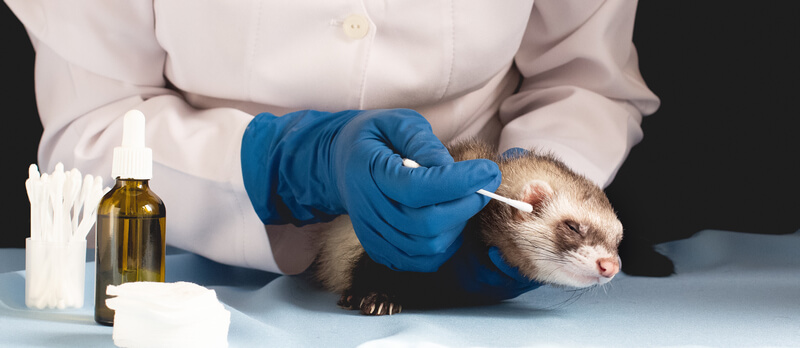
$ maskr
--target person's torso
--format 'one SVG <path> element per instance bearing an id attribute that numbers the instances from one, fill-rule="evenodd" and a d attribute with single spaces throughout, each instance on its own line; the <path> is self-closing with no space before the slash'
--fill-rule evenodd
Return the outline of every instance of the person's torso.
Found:
<path id="1" fill-rule="evenodd" d="M 396 2 L 356 1 L 284 2 L 205 0 L 157 0 L 154 5 L 157 40 L 167 53 L 165 76 L 180 90 L 200 96 L 249 102 L 281 108 L 331 110 L 429 106 L 453 99 L 484 87 L 509 68 L 518 49 L 530 15 L 531 1 L 494 2 L 481 0 L 469 1 L 441 1 L 421 0 Z"/>

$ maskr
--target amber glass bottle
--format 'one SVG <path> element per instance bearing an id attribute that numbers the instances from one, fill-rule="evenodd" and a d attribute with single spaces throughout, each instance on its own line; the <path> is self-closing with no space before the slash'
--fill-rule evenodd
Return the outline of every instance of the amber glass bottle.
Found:
<path id="1" fill-rule="evenodd" d="M 108 285 L 118 285 L 126 282 L 143 281 L 163 282 L 165 278 L 165 226 L 166 220 L 165 207 L 161 199 L 150 190 L 148 180 L 127 180 L 118 178 L 114 187 L 102 199 L 98 208 L 97 229 L 97 241 L 95 305 L 95 319 L 98 323 L 112 325 L 114 312 L 105 305 L 106 296 L 105 291 Z"/>
<path id="2" fill-rule="evenodd" d="M 116 179 L 115 185 L 101 200 L 98 207 L 96 242 L 95 322 L 106 325 L 113 325 L 114 312 L 105 305 L 107 286 L 137 281 L 150 281 L 163 282 L 165 278 L 165 237 L 166 211 L 164 203 L 150 188 L 149 181 L 152 175 L 152 157 L 150 149 L 144 147 L 144 116 L 139 112 L 134 110 L 125 115 L 122 146 L 114 149 L 114 165 L 111 173 Z"/>

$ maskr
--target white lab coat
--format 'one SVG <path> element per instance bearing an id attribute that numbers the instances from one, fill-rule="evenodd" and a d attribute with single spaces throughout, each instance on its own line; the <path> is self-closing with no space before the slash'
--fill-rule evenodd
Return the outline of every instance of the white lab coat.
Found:
<path id="1" fill-rule="evenodd" d="M 167 242 L 221 262 L 277 272 L 296 273 L 306 268 L 314 253 L 303 236 L 315 226 L 300 229 L 289 226 L 262 226 L 251 205 L 242 182 L 239 152 L 243 130 L 255 114 L 266 111 L 280 115 L 298 109 L 337 110 L 406 107 L 422 112 L 444 143 L 457 138 L 476 136 L 496 142 L 502 150 L 512 147 L 535 147 L 555 153 L 574 169 L 603 186 L 609 183 L 631 147 L 641 140 L 640 117 L 655 111 L 660 103 L 639 75 L 636 51 L 631 42 L 636 0 L 542 0 L 532 1 L 440 0 L 368 1 L 339 0 L 319 1 L 311 5 L 302 1 L 157 0 L 153 1 L 63 0 L 5 0 L 27 29 L 36 51 L 35 78 L 37 101 L 44 132 L 38 153 L 41 169 L 51 171 L 57 161 L 91 174 L 110 176 L 112 148 L 120 144 L 122 114 L 131 109 L 140 109 L 147 117 L 146 144 L 153 149 L 154 173 L 151 185 L 167 206 Z"/>

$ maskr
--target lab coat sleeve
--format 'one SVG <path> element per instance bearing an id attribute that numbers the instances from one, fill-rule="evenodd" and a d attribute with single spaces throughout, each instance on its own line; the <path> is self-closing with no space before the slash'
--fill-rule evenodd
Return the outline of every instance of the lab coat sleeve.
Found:
<path id="1" fill-rule="evenodd" d="M 567 165 L 603 187 L 609 184 L 632 147 L 642 139 L 641 122 L 642 116 L 655 112 L 660 102 L 645 84 L 639 71 L 637 53 L 632 43 L 636 1 L 566 0 L 537 0 L 534 4 L 530 20 L 515 60 L 516 65 L 523 77 L 519 91 L 501 103 L 500 118 L 504 126 L 499 144 L 501 151 L 513 147 L 532 147 L 551 152 L 562 159 Z"/>
<path id="2" fill-rule="evenodd" d="M 110 175 L 113 148 L 121 143 L 122 117 L 129 109 L 140 109 L 146 116 L 146 145 L 153 150 L 154 166 L 151 186 L 167 206 L 167 240 L 169 244 L 198 253 L 221 262 L 271 271 L 279 271 L 272 256 L 264 225 L 260 222 L 246 194 L 242 180 L 239 154 L 242 135 L 252 116 L 234 109 L 225 108 L 198 110 L 191 107 L 175 92 L 167 88 L 163 72 L 166 56 L 155 36 L 152 2 L 138 1 L 88 1 L 6 0 L 9 6 L 26 27 L 36 50 L 35 83 L 38 108 L 44 131 L 38 151 L 41 170 L 51 172 L 57 162 L 63 162 L 66 168 L 76 167 L 84 173 L 104 176 L 106 185 L 113 185 Z"/>

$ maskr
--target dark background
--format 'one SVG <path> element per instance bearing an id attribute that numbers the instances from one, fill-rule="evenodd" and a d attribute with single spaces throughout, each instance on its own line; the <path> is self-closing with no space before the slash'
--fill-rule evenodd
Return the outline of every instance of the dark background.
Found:
<path id="1" fill-rule="evenodd" d="M 634 148 L 612 185 L 606 190 L 625 227 L 625 238 L 620 251 L 626 273 L 662 275 L 669 273 L 669 266 L 646 252 L 649 244 L 684 238 L 704 229 L 770 234 L 789 233 L 800 230 L 800 142 L 798 138 L 798 82 L 800 78 L 800 10 L 796 1 L 766 1 L 758 3 L 739 1 L 640 1 L 634 37 L 640 56 L 640 69 L 649 86 L 662 100 L 661 109 L 643 121 L 644 141 Z"/>
<path id="2" fill-rule="evenodd" d="M 662 108 L 643 122 L 645 138 L 632 152 L 608 192 L 629 235 L 659 242 L 687 237 L 703 228 L 756 233 L 790 233 L 800 229 L 800 146 L 797 123 L 800 110 L 797 103 L 800 77 L 800 3 L 793 1 L 765 1 L 758 4 L 741 1 L 697 1 L 692 3 L 667 1 L 640 1 L 634 39 L 640 54 L 640 68 L 649 86 L 662 100 Z"/>
<path id="3" fill-rule="evenodd" d="M 800 13 L 793 1 L 771 1 L 758 3 L 739 1 L 699 1 L 695 2 L 643 1 L 639 5 L 634 40 L 639 50 L 641 71 L 649 85 L 662 99 L 662 109 L 642 122 L 646 138 L 634 150 L 607 191 L 625 226 L 627 249 L 645 253 L 635 262 L 647 267 L 652 260 L 645 252 L 649 244 L 684 238 L 706 228 L 755 233 L 790 233 L 800 229 L 800 142 L 797 138 L 797 83 L 800 79 Z M 24 247 L 24 239 L 29 233 L 29 205 L 24 187 L 28 165 L 36 162 L 36 148 L 42 129 L 37 116 L 33 85 L 33 50 L 22 25 L 4 4 L 0 6 L 0 44 L 3 49 L 0 80 L 3 126 L 0 138 L 5 151 L 2 180 L 6 187 L 0 232 L 0 247 Z M 631 267 L 627 257 L 625 266 Z"/>
<path id="4" fill-rule="evenodd" d="M 6 186 L 3 201 L 0 231 L 0 247 L 24 247 L 25 240 L 30 234 L 30 206 L 25 188 L 29 165 L 36 162 L 36 152 L 42 129 L 36 108 L 33 83 L 33 73 L 34 53 L 29 39 L 22 25 L 2 0 L 0 2 L 0 47 L 2 51 L 0 58 L 0 120 L 4 123 L 0 127 L 0 147 L 3 151 L 0 183 Z"/>

